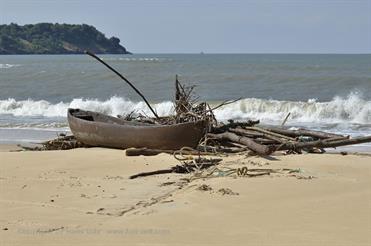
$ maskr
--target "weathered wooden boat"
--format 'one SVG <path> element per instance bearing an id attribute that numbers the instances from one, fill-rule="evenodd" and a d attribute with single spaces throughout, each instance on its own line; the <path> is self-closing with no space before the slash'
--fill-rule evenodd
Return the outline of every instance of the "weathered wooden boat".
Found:
<path id="1" fill-rule="evenodd" d="M 206 128 L 206 121 L 201 121 L 168 125 L 160 125 L 150 124 L 133 121 L 127 121 L 123 119 L 114 117 L 99 113 L 77 109 L 68 109 L 68 121 L 71 130 L 76 139 L 85 144 L 92 146 L 97 146 L 124 149 L 132 147 L 138 148 L 143 147 L 154 149 L 167 149 L 172 150 L 179 149 L 185 146 L 192 147 L 196 147 L 203 136 Z"/>

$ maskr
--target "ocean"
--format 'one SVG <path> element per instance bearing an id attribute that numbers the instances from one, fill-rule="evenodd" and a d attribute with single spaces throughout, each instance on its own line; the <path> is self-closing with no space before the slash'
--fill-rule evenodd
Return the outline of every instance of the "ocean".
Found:
<path id="1" fill-rule="evenodd" d="M 293 128 L 304 127 L 355 136 L 371 134 L 371 55 L 301 54 L 138 54 L 134 55 L 98 55 L 105 61 L 118 70 L 136 86 L 153 105 L 159 115 L 167 115 L 173 112 L 174 85 L 176 73 L 182 83 L 196 85 L 195 90 L 200 101 L 207 101 L 214 106 L 225 100 L 243 98 L 239 101 L 216 110 L 216 119 L 223 121 L 230 119 L 242 120 L 247 119 L 259 119 L 264 125 L 279 124 L 290 111 L 291 115 L 286 124 Z M 115 115 L 123 115 L 134 111 L 150 115 L 149 111 L 141 100 L 127 84 L 97 61 L 86 55 L 1 55 L 0 63 L 0 143 L 14 143 L 37 142 L 56 137 L 58 133 L 69 131 L 66 115 L 67 107 L 80 108 Z M 352 147 L 353 149 L 371 151 L 371 144 L 363 144 Z"/>

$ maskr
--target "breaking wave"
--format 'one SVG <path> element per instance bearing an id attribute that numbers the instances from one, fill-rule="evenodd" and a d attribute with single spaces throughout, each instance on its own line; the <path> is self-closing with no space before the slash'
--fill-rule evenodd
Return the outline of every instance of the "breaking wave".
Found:
<path id="1" fill-rule="evenodd" d="M 259 119 L 264 122 L 273 122 L 282 121 L 288 113 L 291 113 L 289 120 L 290 122 L 311 123 L 316 123 L 337 124 L 342 123 L 365 124 L 371 124 L 371 101 L 364 100 L 360 94 L 352 91 L 347 97 L 342 97 L 336 96 L 331 101 L 325 102 L 319 102 L 315 99 L 310 99 L 306 102 L 300 101 L 286 101 L 270 100 L 251 98 L 241 100 L 241 101 L 216 111 L 216 116 L 221 119 L 234 118 L 238 119 L 249 118 Z"/>
<path id="2" fill-rule="evenodd" d="M 110 115 L 123 115 L 134 111 L 138 113 L 150 114 L 144 102 L 135 102 L 119 97 L 114 96 L 105 101 L 100 101 L 96 99 L 81 99 L 83 98 L 73 99 L 70 103 L 61 102 L 53 104 L 45 100 L 41 100 L 35 101 L 31 99 L 18 101 L 12 98 L 5 100 L 0 100 L 0 114 L 10 114 L 14 116 L 33 116 L 56 117 L 65 117 L 67 108 L 79 108 L 87 110 L 99 112 Z M 171 114 L 173 111 L 173 104 L 170 102 L 162 102 L 152 105 L 158 114 L 162 116 Z"/>
<path id="3" fill-rule="evenodd" d="M 291 115 L 289 121 L 293 123 L 316 123 L 337 124 L 341 123 L 364 124 L 371 124 L 371 101 L 365 101 L 359 93 L 352 92 L 347 97 L 334 97 L 331 101 L 325 102 L 319 102 L 314 99 L 306 101 L 287 101 L 271 100 L 252 98 L 247 98 L 232 104 L 230 104 L 216 110 L 215 114 L 218 120 L 235 119 L 259 119 L 264 122 L 268 123 L 273 122 L 280 122 L 290 111 Z M 133 111 L 151 116 L 150 112 L 147 108 L 144 102 L 135 102 L 119 97 L 112 97 L 105 101 L 101 101 L 93 99 L 73 99 L 70 103 L 62 102 L 54 104 L 44 100 L 40 100 L 36 101 L 31 99 L 18 101 L 14 99 L 0 100 L 0 114 L 5 114 L 18 116 L 66 117 L 66 108 L 79 108 L 103 113 L 111 115 L 124 115 Z M 172 102 L 166 101 L 152 105 L 160 116 L 164 116 L 173 113 L 174 109 Z"/>

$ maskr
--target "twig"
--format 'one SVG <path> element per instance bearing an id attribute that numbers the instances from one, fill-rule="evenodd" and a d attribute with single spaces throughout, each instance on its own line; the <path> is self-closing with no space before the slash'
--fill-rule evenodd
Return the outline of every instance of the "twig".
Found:
<path id="1" fill-rule="evenodd" d="M 204 169 L 218 164 L 221 160 L 222 159 L 212 159 L 208 160 L 204 159 L 200 159 L 199 163 L 195 162 L 195 164 L 190 164 L 186 163 L 183 165 L 177 165 L 168 169 L 165 169 L 148 172 L 144 172 L 133 175 L 128 178 L 130 179 L 134 179 L 139 177 L 143 177 L 160 174 L 175 173 L 189 173 L 199 169 Z"/>
<path id="2" fill-rule="evenodd" d="M 231 100 L 227 100 L 222 102 L 222 103 L 211 109 L 209 110 L 211 111 L 216 110 L 216 109 L 226 105 L 234 103 L 242 99 L 243 98 L 237 98 L 239 99 Z"/>

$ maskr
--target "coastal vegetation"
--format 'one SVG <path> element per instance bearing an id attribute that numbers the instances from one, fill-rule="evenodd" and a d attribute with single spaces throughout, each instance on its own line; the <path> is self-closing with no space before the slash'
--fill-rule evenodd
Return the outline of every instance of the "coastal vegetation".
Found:
<path id="1" fill-rule="evenodd" d="M 87 50 L 100 54 L 130 54 L 120 43 L 120 39 L 116 37 L 107 38 L 103 33 L 99 31 L 93 26 L 84 24 L 80 25 L 74 24 L 57 24 L 47 23 L 29 24 L 21 26 L 14 23 L 7 25 L 0 25 L 0 54 L 80 54 Z"/>

